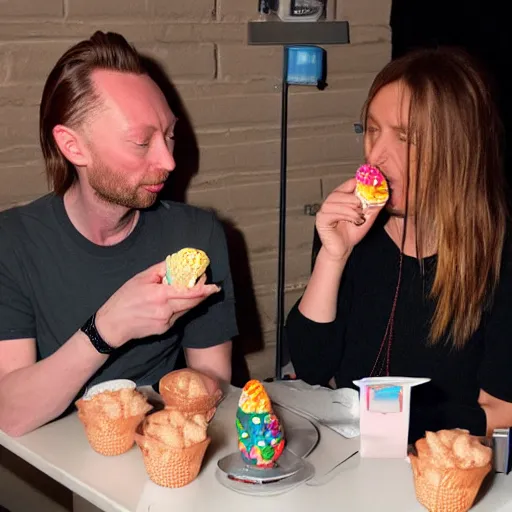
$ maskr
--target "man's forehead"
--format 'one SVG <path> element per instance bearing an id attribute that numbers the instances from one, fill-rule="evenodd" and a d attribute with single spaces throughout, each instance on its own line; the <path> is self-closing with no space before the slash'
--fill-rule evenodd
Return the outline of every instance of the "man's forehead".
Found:
<path id="1" fill-rule="evenodd" d="M 164 95 L 155 82 L 147 75 L 105 70 L 100 69 L 93 72 L 91 77 L 96 92 L 99 96 L 105 109 L 123 117 L 125 122 L 129 125 L 144 125 L 167 128 L 175 124 L 176 119 L 169 107 Z"/>

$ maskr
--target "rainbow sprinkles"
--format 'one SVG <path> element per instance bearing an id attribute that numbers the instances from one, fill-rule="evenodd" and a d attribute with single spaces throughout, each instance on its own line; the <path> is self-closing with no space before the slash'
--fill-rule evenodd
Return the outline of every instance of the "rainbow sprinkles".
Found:
<path id="1" fill-rule="evenodd" d="M 238 446 L 243 460 L 246 464 L 253 465 L 259 468 L 272 468 L 282 453 L 285 445 L 285 439 L 282 425 L 273 410 L 271 401 L 262 383 L 257 380 L 251 380 L 244 386 L 240 398 L 236 418 L 236 425 L 238 436 Z"/>
<path id="2" fill-rule="evenodd" d="M 355 194 L 361 201 L 364 209 L 373 206 L 383 206 L 389 200 L 389 192 L 388 185 L 384 176 L 379 169 L 368 164 L 363 164 L 356 172 L 356 187 Z"/>

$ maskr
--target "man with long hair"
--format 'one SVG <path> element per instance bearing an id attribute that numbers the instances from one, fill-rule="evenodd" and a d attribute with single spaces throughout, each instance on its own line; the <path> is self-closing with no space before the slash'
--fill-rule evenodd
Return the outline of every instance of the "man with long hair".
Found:
<path id="1" fill-rule="evenodd" d="M 88 386 L 111 379 L 128 378 L 140 385 L 153 385 L 175 368 L 178 353 L 183 346 L 188 366 L 228 382 L 231 377 L 231 337 L 237 334 L 231 277 L 224 233 L 220 223 L 213 214 L 187 205 L 158 200 L 158 194 L 175 166 L 173 157 L 175 118 L 157 84 L 150 78 L 137 51 L 119 34 L 97 32 L 89 39 L 76 44 L 63 55 L 52 70 L 45 85 L 40 108 L 40 139 L 51 193 L 27 205 L 0 213 L 0 429 L 12 435 L 21 435 L 61 415 Z M 190 290 L 182 291 L 163 284 L 166 256 L 186 246 L 204 250 L 210 258 L 209 278 L 214 284 L 206 284 L 204 277 Z"/>
<path id="2" fill-rule="evenodd" d="M 431 382 L 412 391 L 410 440 L 423 436 L 426 430 L 461 427 L 481 436 L 497 428 L 512 426 L 512 346 L 508 327 L 512 306 L 512 265 L 510 247 L 506 242 L 507 209 L 500 143 L 500 121 L 481 72 L 466 54 L 457 49 L 431 49 L 412 52 L 389 63 L 375 78 L 363 110 L 365 153 L 368 164 L 379 167 L 388 180 L 391 193 L 386 207 L 364 209 L 354 193 L 355 179 L 347 180 L 328 196 L 317 215 L 316 228 L 322 245 L 305 292 L 287 319 L 287 338 L 297 376 L 311 383 L 325 384 L 334 381 L 337 387 L 354 387 L 351 381 L 365 377 L 389 375 L 431 378 Z"/>

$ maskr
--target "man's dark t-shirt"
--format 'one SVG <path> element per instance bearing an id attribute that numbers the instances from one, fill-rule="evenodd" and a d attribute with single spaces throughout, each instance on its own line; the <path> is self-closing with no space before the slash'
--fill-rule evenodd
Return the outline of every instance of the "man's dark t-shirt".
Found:
<path id="1" fill-rule="evenodd" d="M 125 240 L 113 246 L 97 246 L 81 235 L 74 227 L 66 213 L 62 198 L 49 194 L 29 204 L 0 213 L 0 340 L 36 338 L 38 360 L 48 357 L 64 344 L 103 303 L 130 278 L 186 246 L 204 250 L 211 260 L 207 282 L 219 284 L 223 290 L 180 319 L 166 334 L 129 342 L 113 354 L 106 363 L 90 380 L 87 385 L 118 378 L 132 379 L 139 385 L 152 385 L 174 368 L 180 348 L 206 348 L 227 341 L 237 334 L 233 290 L 224 232 L 215 214 L 187 205 L 170 202 L 159 202 L 152 208 L 142 211 L 135 229 Z"/>

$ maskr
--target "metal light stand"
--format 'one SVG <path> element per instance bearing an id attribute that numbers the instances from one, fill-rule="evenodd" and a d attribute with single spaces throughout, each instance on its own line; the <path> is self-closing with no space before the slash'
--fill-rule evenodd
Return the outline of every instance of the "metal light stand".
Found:
<path id="1" fill-rule="evenodd" d="M 248 25 L 248 44 L 270 46 L 283 45 L 283 68 L 281 98 L 281 145 L 280 168 L 279 221 L 277 299 L 275 374 L 276 380 L 281 380 L 282 376 L 283 337 L 285 320 L 284 316 L 286 237 L 287 158 L 288 98 L 288 46 L 295 45 L 316 45 L 349 44 L 349 24 L 345 21 L 291 22 L 284 22 L 274 19 L 263 21 L 250 21 Z"/>
<path id="2" fill-rule="evenodd" d="M 280 160 L 280 184 L 279 207 L 279 230 L 278 253 L 277 307 L 276 344 L 275 369 L 276 380 L 280 380 L 282 376 L 282 352 L 284 328 L 284 302 L 285 282 L 286 236 L 286 210 L 287 188 L 287 139 L 288 117 L 288 90 L 289 86 L 287 77 L 288 71 L 288 48 L 284 45 L 283 52 L 283 69 L 281 95 L 281 142 L 280 149 L 281 153 Z"/>

